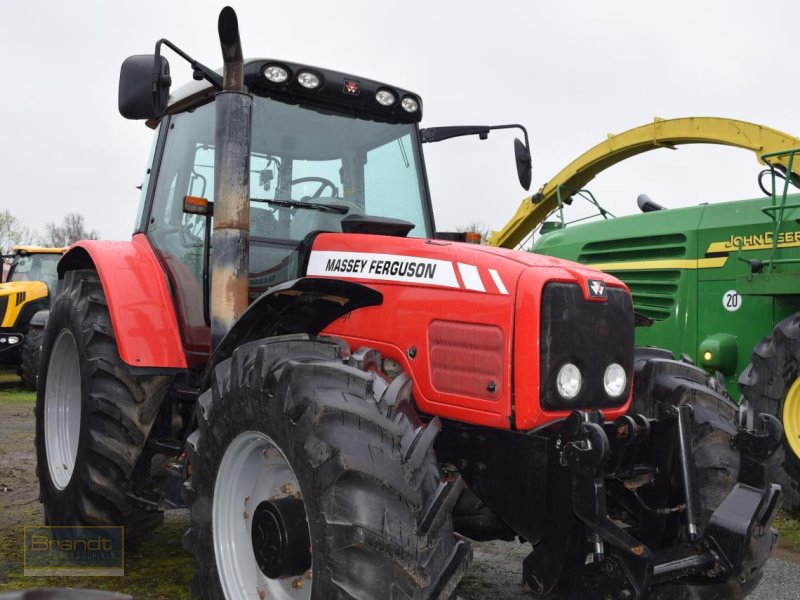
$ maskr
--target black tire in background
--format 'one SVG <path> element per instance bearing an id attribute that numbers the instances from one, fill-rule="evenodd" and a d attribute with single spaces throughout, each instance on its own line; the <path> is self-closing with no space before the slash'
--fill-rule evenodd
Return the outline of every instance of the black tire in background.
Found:
<path id="1" fill-rule="evenodd" d="M 44 327 L 35 325 L 30 325 L 26 334 L 21 352 L 21 358 L 19 370 L 19 374 L 22 379 L 25 386 L 31 390 L 36 390 L 39 365 L 39 359 L 41 352 L 41 348 L 44 336 Z"/>
<path id="2" fill-rule="evenodd" d="M 50 315 L 44 337 L 36 406 L 36 437 L 37 471 L 47 525 L 124 525 L 126 544 L 135 544 L 145 539 L 163 520 L 163 513 L 146 511 L 134 506 L 126 495 L 128 485 L 155 418 L 171 383 L 171 377 L 163 375 L 138 375 L 120 359 L 104 292 L 97 273 L 91 269 L 67 272 Z M 81 415 L 72 428 L 56 425 L 70 420 L 64 418 L 69 411 Z M 157 474 L 149 483 L 155 487 L 160 484 Z M 73 465 L 66 464 L 74 453 Z"/>
<path id="3" fill-rule="evenodd" d="M 783 510 L 796 513 L 800 512 L 800 430 L 800 312 L 780 321 L 770 334 L 761 340 L 755 347 L 751 355 L 751 362 L 742 373 L 739 379 L 739 389 L 753 410 L 754 414 L 767 413 L 779 419 L 784 426 L 783 442 L 771 459 L 769 464 L 771 479 L 783 487 Z M 797 436 L 791 444 L 787 435 Z"/>
<path id="4" fill-rule="evenodd" d="M 731 441 L 738 431 L 739 407 L 725 395 L 720 394 L 708 385 L 708 376 L 702 369 L 684 362 L 671 360 L 667 355 L 654 352 L 636 362 L 637 379 L 634 389 L 634 411 L 653 416 L 659 415 L 661 403 L 691 406 L 693 414 L 692 443 L 701 508 L 700 520 L 698 529 L 701 535 L 708 523 L 712 514 L 733 488 L 738 478 L 740 459 L 739 451 L 732 448 Z M 723 600 L 741 598 L 748 594 L 762 577 L 760 571 L 744 584 L 735 578 L 724 583 L 709 585 L 690 585 L 683 583 L 670 583 L 655 587 L 647 597 L 656 600 Z M 664 545 L 684 544 L 689 542 L 684 533 L 685 527 L 682 520 L 676 519 L 674 528 L 666 533 Z"/>
<path id="5" fill-rule="evenodd" d="M 460 480 L 443 478 L 432 449 L 439 422 L 422 424 L 407 400 L 391 405 L 377 392 L 385 389 L 370 374 L 342 364 L 339 345 L 329 341 L 274 338 L 245 344 L 215 368 L 211 388 L 200 397 L 197 412 L 199 429 L 190 436 L 188 446 L 192 476 L 184 488 L 191 515 L 191 529 L 184 538 L 188 549 L 194 553 L 196 569 L 194 593 L 208 600 L 234 599 L 240 597 L 230 589 L 240 590 L 255 597 L 286 598 L 449 598 L 468 565 L 472 553 L 468 543 L 453 533 L 451 512 L 460 490 Z M 263 499 L 255 490 L 236 494 L 229 490 L 243 487 L 227 483 L 268 479 L 277 468 L 287 472 L 287 464 L 300 489 L 289 486 L 268 500 L 288 497 L 292 492 L 303 501 L 312 552 L 309 569 L 303 574 L 267 579 L 256 563 L 253 547 L 242 536 L 253 530 L 249 521 Z M 237 461 L 241 439 L 264 440 L 265 446 L 252 457 Z M 240 462 L 249 466 L 242 479 L 231 479 L 230 474 Z M 284 457 L 278 466 L 259 462 L 259 455 Z M 230 539 L 241 542 L 234 553 Z"/>

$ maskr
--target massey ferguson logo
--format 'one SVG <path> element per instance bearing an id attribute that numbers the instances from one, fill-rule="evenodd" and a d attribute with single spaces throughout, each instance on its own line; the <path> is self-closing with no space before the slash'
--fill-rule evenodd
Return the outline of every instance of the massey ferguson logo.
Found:
<path id="1" fill-rule="evenodd" d="M 606 288 L 605 283 L 601 280 L 597 280 L 589 279 L 588 282 L 589 296 L 593 298 L 606 298 Z"/>
<path id="2" fill-rule="evenodd" d="M 360 85 L 358 81 L 352 80 L 345 80 L 343 88 L 343 92 L 350 95 L 356 96 L 360 94 Z"/>

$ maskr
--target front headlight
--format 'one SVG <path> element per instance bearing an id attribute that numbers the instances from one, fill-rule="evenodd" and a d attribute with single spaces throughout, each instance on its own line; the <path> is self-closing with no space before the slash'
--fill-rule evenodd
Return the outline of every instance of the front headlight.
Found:
<path id="1" fill-rule="evenodd" d="M 619 397 L 622 394 L 626 387 L 627 379 L 625 371 L 623 367 L 617 363 L 612 363 L 606 368 L 603 379 L 603 383 L 606 394 L 613 398 Z"/>
<path id="2" fill-rule="evenodd" d="M 582 383 L 582 378 L 581 373 L 578 367 L 571 363 L 566 363 L 559 369 L 556 380 L 556 385 L 559 395 L 566 400 L 570 400 L 576 397 L 580 391 Z"/>

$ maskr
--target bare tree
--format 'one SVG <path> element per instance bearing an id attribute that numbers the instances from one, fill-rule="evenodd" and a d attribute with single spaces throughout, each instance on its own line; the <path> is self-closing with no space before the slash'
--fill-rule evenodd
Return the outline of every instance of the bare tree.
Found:
<path id="1" fill-rule="evenodd" d="M 0 212 L 0 254 L 10 254 L 13 246 L 32 242 L 33 234 L 30 229 L 23 225 L 22 221 L 16 217 L 7 209 Z"/>
<path id="2" fill-rule="evenodd" d="M 68 246 L 77 241 L 84 239 L 97 239 L 98 237 L 96 230 L 87 231 L 84 222 L 84 216 L 76 212 L 73 212 L 66 215 L 60 225 L 50 222 L 45 227 L 45 233 L 42 239 L 44 245 L 52 247 L 61 247 Z"/>

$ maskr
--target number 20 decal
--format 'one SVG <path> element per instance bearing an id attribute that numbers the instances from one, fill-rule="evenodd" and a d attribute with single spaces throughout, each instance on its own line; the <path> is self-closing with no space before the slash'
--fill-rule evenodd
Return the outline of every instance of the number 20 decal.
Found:
<path id="1" fill-rule="evenodd" d="M 730 290 L 723 293 L 722 304 L 725 309 L 730 312 L 734 312 L 740 309 L 742 304 L 742 296 L 735 290 Z"/>

